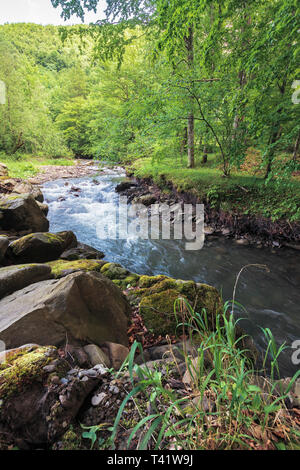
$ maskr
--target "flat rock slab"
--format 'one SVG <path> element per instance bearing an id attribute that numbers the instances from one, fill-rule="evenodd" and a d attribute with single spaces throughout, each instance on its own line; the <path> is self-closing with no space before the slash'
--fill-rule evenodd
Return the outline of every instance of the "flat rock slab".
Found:
<path id="1" fill-rule="evenodd" d="M 32 284 L 52 278 L 51 268 L 47 265 L 39 264 L 29 264 L 27 265 L 17 265 L 1 268 L 0 269 L 0 299 L 16 291 L 18 291 Z"/>
<path id="2" fill-rule="evenodd" d="M 11 258 L 19 263 L 24 262 L 32 262 L 41 263 L 57 259 L 62 253 L 64 251 L 65 243 L 64 239 L 60 235 L 49 233 L 33 233 L 20 238 L 10 244 L 9 250 Z"/>
<path id="3" fill-rule="evenodd" d="M 99 345 L 106 341 L 128 345 L 127 331 L 129 319 L 130 307 L 124 295 L 110 280 L 98 273 L 88 273 L 78 272 L 65 277 L 60 280 L 50 280 L 37 283 L 27 287 L 5 298 L 0 301 L 0 340 L 4 341 L 8 350 L 26 343 L 36 343 L 42 345 L 52 345 L 59 346 L 67 343 L 76 344 L 91 343 Z"/>

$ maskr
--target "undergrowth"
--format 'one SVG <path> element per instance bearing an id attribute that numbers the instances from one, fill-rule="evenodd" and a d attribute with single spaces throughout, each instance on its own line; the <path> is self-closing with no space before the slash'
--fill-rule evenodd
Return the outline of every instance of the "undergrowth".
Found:
<path id="1" fill-rule="evenodd" d="M 288 410 L 286 403 L 291 389 L 300 372 L 296 373 L 285 389 L 275 377 L 275 373 L 278 369 L 278 357 L 285 346 L 278 347 L 269 329 L 263 330 L 268 342 L 264 363 L 270 358 L 271 364 L 271 378 L 262 378 L 249 357 L 249 351 L 243 348 L 243 336 L 236 338 L 236 325 L 229 302 L 225 304 L 223 313 L 216 317 L 215 331 L 209 331 L 205 310 L 200 314 L 194 311 L 190 305 L 182 299 L 175 302 L 174 313 L 177 317 L 178 331 L 184 331 L 184 345 L 192 343 L 197 350 L 197 356 L 194 360 L 188 353 L 185 345 L 182 352 L 190 378 L 190 382 L 174 381 L 169 374 L 164 374 L 158 369 L 150 369 L 147 364 L 137 365 L 134 361 L 137 352 L 143 353 L 141 344 L 135 342 L 117 377 L 127 370 L 132 383 L 132 389 L 121 405 L 113 426 L 109 428 L 110 436 L 105 442 L 105 448 L 114 449 L 120 428 L 123 426 L 123 414 L 132 400 L 138 411 L 139 418 L 132 422 L 127 444 L 129 449 L 184 450 L 217 450 L 250 449 L 264 450 L 277 449 L 300 449 L 300 419 L 296 409 Z M 85 437 L 93 438 L 94 444 L 100 427 L 94 426 Z M 103 448 L 104 442 L 101 438 L 99 447 Z M 175 357 L 173 362 L 179 366 Z M 209 359 L 210 367 L 206 366 Z"/>

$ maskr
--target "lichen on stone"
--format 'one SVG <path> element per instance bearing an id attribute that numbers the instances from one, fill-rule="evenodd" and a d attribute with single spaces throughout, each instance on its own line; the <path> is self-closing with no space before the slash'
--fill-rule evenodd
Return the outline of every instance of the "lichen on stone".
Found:
<path id="1" fill-rule="evenodd" d="M 169 289 L 169 290 L 151 294 L 149 295 L 144 295 L 140 303 L 140 313 L 142 316 L 148 330 L 158 335 L 174 334 L 176 333 L 177 319 L 175 313 L 175 303 L 180 296 L 180 295 L 175 289 Z"/>

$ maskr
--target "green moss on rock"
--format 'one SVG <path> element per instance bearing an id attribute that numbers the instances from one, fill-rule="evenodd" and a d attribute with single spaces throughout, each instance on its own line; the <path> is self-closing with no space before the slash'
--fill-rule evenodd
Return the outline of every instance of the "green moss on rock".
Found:
<path id="1" fill-rule="evenodd" d="M 149 276 L 143 275 L 145 276 L 141 276 L 139 280 L 139 287 L 144 288 L 148 288 L 166 279 L 168 279 L 167 276 L 161 275 L 153 276 Z"/>
<path id="2" fill-rule="evenodd" d="M 59 442 L 59 450 L 65 451 L 72 450 L 79 450 L 83 448 L 83 445 L 80 433 L 76 434 L 72 427 L 62 436 L 62 437 Z M 57 446 L 55 443 L 54 450 L 56 450 Z"/>
<path id="3" fill-rule="evenodd" d="M 157 335 L 176 334 L 176 327 L 178 323 L 184 321 L 177 307 L 177 317 L 174 312 L 176 299 L 183 299 L 189 303 L 196 312 L 207 318 L 207 327 L 213 331 L 215 327 L 215 320 L 217 313 L 221 313 L 223 305 L 218 291 L 214 288 L 205 284 L 198 284 L 193 281 L 188 281 L 176 280 L 164 277 L 164 279 L 154 283 L 151 287 L 138 290 L 135 294 L 135 298 L 141 296 L 140 307 L 140 312 L 147 328 Z"/>

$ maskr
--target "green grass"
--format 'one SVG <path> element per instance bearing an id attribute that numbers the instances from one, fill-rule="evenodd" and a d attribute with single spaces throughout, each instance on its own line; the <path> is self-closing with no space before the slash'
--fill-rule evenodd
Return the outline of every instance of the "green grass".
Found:
<path id="1" fill-rule="evenodd" d="M 42 166 L 49 165 L 66 166 L 70 166 L 74 165 L 74 160 L 71 158 L 59 158 L 39 157 L 35 157 L 31 155 L 13 156 L 8 156 L 0 153 L 0 162 L 4 163 L 8 168 L 9 176 L 15 178 L 21 178 L 26 179 L 35 176 L 39 171 Z"/>
<path id="2" fill-rule="evenodd" d="M 242 338 L 236 338 L 236 323 L 231 312 L 231 304 L 225 303 L 224 312 L 216 317 L 214 332 L 210 331 L 205 320 L 205 310 L 200 314 L 195 312 L 187 302 L 178 300 L 174 306 L 174 313 L 178 320 L 178 332 L 184 326 L 187 333 L 186 337 L 198 350 L 197 363 L 193 362 L 190 356 L 183 351 L 186 366 L 192 378 L 184 393 L 180 393 L 168 385 L 170 379 L 168 371 L 162 375 L 159 369 L 151 370 L 145 365 L 134 365 L 134 358 L 137 351 L 142 352 L 141 344 L 135 342 L 128 357 L 123 366 L 128 372 L 132 382 L 132 389 L 121 404 L 108 441 L 110 448 L 114 449 L 119 429 L 125 426 L 129 419 L 131 433 L 128 439 L 128 448 L 136 439 L 138 449 L 177 450 L 219 450 L 248 449 L 266 450 L 299 449 L 300 439 L 299 427 L 293 417 L 293 413 L 289 413 L 285 405 L 285 400 L 300 371 L 292 379 L 287 389 L 283 391 L 278 382 L 272 377 L 266 380 L 263 387 L 258 380 L 257 371 L 249 359 L 247 352 L 241 345 Z M 269 345 L 267 350 L 271 363 L 276 368 L 278 356 L 284 347 L 277 347 L 270 332 L 265 332 Z M 138 419 L 133 420 L 129 418 L 127 405 L 132 400 L 138 412 Z M 204 354 L 210 358 L 210 369 L 205 365 Z M 92 427 L 93 436 L 84 435 L 95 441 L 96 427 Z M 202 407 L 203 400 L 207 400 L 210 404 L 207 410 Z M 122 374 L 122 370 L 117 373 L 117 377 Z"/>
<path id="3" fill-rule="evenodd" d="M 162 189 L 166 189 L 166 181 L 173 183 L 177 190 L 191 192 L 204 202 L 208 202 L 214 207 L 229 212 L 257 215 L 269 218 L 273 220 L 286 219 L 290 221 L 300 221 L 300 181 L 279 181 L 270 182 L 266 185 L 263 178 L 234 170 L 229 178 L 223 178 L 222 170 L 218 168 L 219 164 L 215 155 L 208 155 L 209 161 L 204 165 L 197 161 L 194 169 L 186 169 L 186 162 L 178 158 L 154 161 L 150 158 L 137 159 L 132 165 L 136 176 L 141 177 L 151 177 Z"/>

